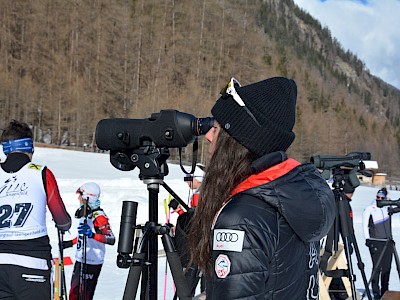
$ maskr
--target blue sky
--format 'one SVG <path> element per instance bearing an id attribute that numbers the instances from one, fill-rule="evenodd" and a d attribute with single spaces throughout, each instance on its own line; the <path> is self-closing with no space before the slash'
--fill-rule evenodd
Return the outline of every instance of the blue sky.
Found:
<path id="1" fill-rule="evenodd" d="M 348 49 L 364 62 L 371 73 L 379 77 L 385 81 L 400 89 L 400 0 L 293 0 L 297 5 L 321 22 L 321 25 L 329 28 L 333 36 L 339 40 L 344 49 Z"/>

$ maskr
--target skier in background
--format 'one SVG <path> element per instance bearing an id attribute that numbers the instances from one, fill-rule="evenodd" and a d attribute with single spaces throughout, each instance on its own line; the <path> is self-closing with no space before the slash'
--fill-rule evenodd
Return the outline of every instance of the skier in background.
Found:
<path id="1" fill-rule="evenodd" d="M 77 192 L 80 205 L 74 216 L 80 219 L 78 230 L 79 236 L 72 240 L 63 242 L 63 248 L 68 248 L 77 243 L 77 248 L 75 256 L 76 260 L 71 280 L 71 287 L 69 295 L 69 300 L 74 300 L 79 299 L 80 285 L 81 280 L 80 275 L 81 267 L 85 269 L 86 291 L 85 300 L 93 299 L 94 294 L 98 279 L 104 262 L 105 250 L 105 244 L 114 245 L 115 241 L 115 237 L 111 229 L 108 218 L 104 212 L 100 207 L 100 195 L 101 191 L 99 185 L 94 182 L 87 182 L 78 188 Z M 84 236 L 86 236 L 86 249 L 82 249 Z M 82 262 L 83 254 L 85 250 L 86 263 Z M 85 214 L 85 200 L 86 202 L 86 217 Z"/>
<path id="2" fill-rule="evenodd" d="M 50 243 L 46 225 L 46 204 L 58 229 L 64 232 L 71 228 L 71 218 L 67 212 L 59 192 L 57 182 L 52 172 L 45 166 L 31 162 L 34 150 L 33 143 L 33 133 L 27 124 L 12 120 L 1 135 L 2 149 L 7 158 L 1 165 L 0 172 L 0 290 L 0 299 L 10 299 L 29 300 L 34 299 L 51 300 L 51 281 L 52 259 Z"/>
<path id="3" fill-rule="evenodd" d="M 373 270 L 379 267 L 371 279 L 371 282 L 374 298 L 379 300 L 389 288 L 390 273 L 393 253 L 392 252 L 391 247 L 387 247 L 379 266 L 377 266 L 378 261 L 383 252 L 386 241 L 390 238 L 392 234 L 391 232 L 390 219 L 387 206 L 379 207 L 377 206 L 377 202 L 383 200 L 387 200 L 387 189 L 382 190 L 382 189 L 377 192 L 376 197 L 368 207 L 366 207 L 363 213 L 363 231 L 366 241 L 366 245 L 369 249 L 373 265 Z M 381 283 L 381 287 L 379 287 L 379 276 Z"/>
<path id="4" fill-rule="evenodd" d="M 204 172 L 205 166 L 199 163 L 197 163 L 193 175 L 188 175 L 184 177 L 184 181 L 188 184 L 190 190 L 189 193 L 189 206 L 192 208 L 196 207 L 198 204 L 199 199 L 200 189 L 204 176 Z M 172 212 L 174 213 L 178 213 L 179 216 L 183 214 L 185 212 L 176 199 L 172 199 L 169 205 L 173 210 Z"/>
<path id="5" fill-rule="evenodd" d="M 193 174 L 193 176 L 189 175 L 184 178 L 185 182 L 189 185 L 191 195 L 190 196 L 190 207 L 195 207 L 198 205 L 200 189 L 204 176 L 204 165 L 198 163 Z"/>

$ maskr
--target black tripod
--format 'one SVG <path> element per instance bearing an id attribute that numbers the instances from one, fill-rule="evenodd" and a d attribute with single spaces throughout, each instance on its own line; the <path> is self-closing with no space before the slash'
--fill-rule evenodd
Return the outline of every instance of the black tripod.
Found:
<path id="1" fill-rule="evenodd" d="M 357 244 L 351 219 L 351 208 L 349 202 L 344 193 L 343 188 L 345 180 L 345 170 L 338 168 L 332 168 L 333 182 L 332 186 L 336 204 L 337 204 L 336 217 L 334 224 L 328 235 L 326 243 L 325 252 L 321 260 L 320 266 L 326 276 L 337 278 L 342 277 L 348 277 L 351 285 L 352 299 L 356 300 L 355 276 L 353 270 L 351 256 L 352 249 L 354 249 L 358 262 L 357 265 L 360 270 L 369 300 L 373 300 L 370 294 L 364 269 L 364 263 L 362 262 L 360 252 Z M 332 255 L 332 244 L 336 253 L 338 249 L 339 233 L 341 235 L 344 246 L 345 255 L 346 255 L 348 269 L 344 270 L 326 270 L 328 258 Z"/>
<path id="2" fill-rule="evenodd" d="M 124 201 L 122 210 L 120 236 L 118 248 L 117 266 L 123 268 L 130 268 L 124 292 L 123 300 L 135 299 L 139 284 L 140 278 L 142 275 L 140 300 L 157 300 L 158 246 L 158 235 L 162 236 L 163 245 L 175 284 L 179 299 L 191 299 L 189 287 L 183 273 L 181 262 L 170 235 L 170 227 L 158 225 L 158 200 L 159 186 L 162 185 L 171 195 L 175 197 L 186 210 L 188 207 L 173 191 L 163 180 L 164 172 L 167 168 L 165 161 L 168 156 L 165 151 L 162 156 L 156 149 L 152 150 L 156 150 L 150 154 L 138 155 L 134 161 L 141 171 L 139 177 L 147 186 L 149 194 L 149 219 L 144 226 L 136 226 L 136 217 L 137 203 L 132 201 Z M 136 236 L 134 250 L 132 245 L 134 237 L 134 230 L 142 232 Z M 138 149 L 144 150 L 148 153 L 147 149 Z M 128 254 L 132 253 L 132 257 Z"/>
<path id="3" fill-rule="evenodd" d="M 367 284 L 368 287 L 372 280 L 372 279 L 375 275 L 381 268 L 381 265 L 382 261 L 387 249 L 391 250 L 390 251 L 390 255 L 394 255 L 397 270 L 400 280 L 400 262 L 398 254 L 395 245 L 392 234 L 392 215 L 395 213 L 400 212 L 400 208 L 398 208 L 388 207 L 388 211 L 390 227 L 390 234 L 389 239 L 387 239 L 380 255 L 375 266 L 372 271 L 370 279 Z M 363 295 L 362 294 L 362 299 L 363 299 L 365 295 L 365 291 Z"/>

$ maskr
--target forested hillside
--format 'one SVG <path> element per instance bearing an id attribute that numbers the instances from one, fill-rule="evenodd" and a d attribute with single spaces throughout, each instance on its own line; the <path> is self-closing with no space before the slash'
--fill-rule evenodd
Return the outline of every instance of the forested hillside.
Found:
<path id="1" fill-rule="evenodd" d="M 91 1 L 77 0 L 0 0 L 0 127 L 4 126 L 11 118 L 22 120 L 34 126 L 37 141 L 42 141 L 46 132 L 47 141 L 56 144 L 80 145 L 93 143 L 95 126 L 100 119 L 112 117 L 145 118 L 162 109 L 172 108 L 199 116 L 207 116 L 221 89 L 233 75 L 244 85 L 273 76 L 285 76 L 295 79 L 298 85 L 298 104 L 295 142 L 290 149 L 290 156 L 305 162 L 314 154 L 344 154 L 355 151 L 369 151 L 379 163 L 380 171 L 387 172 L 390 176 L 399 175 L 400 151 L 400 91 L 370 74 L 363 62 L 350 52 L 343 49 L 337 40 L 333 39 L 328 28 L 322 28 L 320 23 L 294 5 L 293 0 L 197 0 L 95 0 Z M 206 161 L 206 154 L 200 158 Z"/>

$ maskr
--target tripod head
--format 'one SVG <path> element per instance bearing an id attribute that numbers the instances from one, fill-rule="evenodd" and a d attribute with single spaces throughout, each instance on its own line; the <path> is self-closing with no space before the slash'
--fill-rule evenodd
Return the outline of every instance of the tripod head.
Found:
<path id="1" fill-rule="evenodd" d="M 157 148 L 153 143 L 146 143 L 148 144 L 137 148 L 130 148 L 115 150 L 110 150 L 110 161 L 113 166 L 118 169 L 124 171 L 130 171 L 137 167 L 140 169 L 141 174 L 140 178 L 143 177 L 158 177 L 162 178 L 168 174 L 168 170 L 166 162 L 170 155 L 169 149 L 164 147 L 165 148 Z"/>

